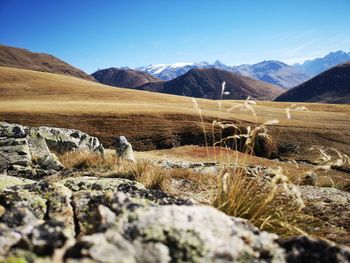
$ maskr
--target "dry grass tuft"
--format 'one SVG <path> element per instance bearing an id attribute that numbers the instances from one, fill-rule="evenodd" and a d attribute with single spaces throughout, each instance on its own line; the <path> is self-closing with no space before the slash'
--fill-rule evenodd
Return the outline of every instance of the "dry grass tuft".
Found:
<path id="1" fill-rule="evenodd" d="M 214 191 L 212 201 L 212 205 L 227 214 L 231 216 L 239 217 L 247 219 L 256 226 L 261 229 L 271 231 L 286 236 L 296 234 L 306 234 L 298 225 L 302 214 L 301 210 L 304 206 L 299 194 L 295 189 L 292 183 L 283 174 L 278 174 L 268 182 L 260 178 L 249 176 L 241 169 L 226 172 L 217 180 L 217 187 Z"/>
<path id="2" fill-rule="evenodd" d="M 130 174 L 134 179 L 135 180 L 143 184 L 147 188 L 161 190 L 166 190 L 167 188 L 167 184 L 169 181 L 168 173 L 165 169 L 151 163 L 147 161 L 138 161 L 130 167 Z"/>
<path id="3" fill-rule="evenodd" d="M 121 161 L 113 155 L 104 155 L 83 151 L 72 151 L 59 156 L 60 161 L 65 168 L 88 169 L 88 168 L 99 169 L 113 169 L 120 164 Z"/>
<path id="4" fill-rule="evenodd" d="M 135 163 L 117 158 L 115 155 L 110 154 L 102 155 L 90 152 L 76 151 L 68 152 L 58 157 L 65 168 L 72 168 L 80 170 L 88 171 L 95 175 L 100 176 L 107 177 L 126 178 L 131 180 L 135 180 L 143 184 L 148 188 L 153 189 L 165 190 L 168 177 L 168 174 L 166 170 L 158 166 L 146 161 L 139 161 Z"/>
<path id="5" fill-rule="evenodd" d="M 267 178 L 262 175 L 251 175 L 243 168 L 231 169 L 232 165 L 239 168 L 237 159 L 235 164 L 231 162 L 226 164 L 221 160 L 220 162 L 222 172 L 217 178 L 213 192 L 212 205 L 228 215 L 247 219 L 258 228 L 271 231 L 286 236 L 296 234 L 306 234 L 298 225 L 303 217 L 302 210 L 304 207 L 304 203 L 297 188 L 288 177 L 284 175 L 282 167 L 277 168 L 272 178 Z M 268 155 L 272 153 L 275 143 L 268 132 L 269 128 L 279 123 L 277 119 L 265 121 L 261 124 L 254 127 L 248 126 L 244 129 L 239 128 L 233 123 L 218 121 L 214 121 L 212 127 L 217 127 L 221 129 L 220 140 L 212 142 L 214 146 L 227 147 L 237 151 L 243 152 L 247 155 L 264 154 L 268 153 Z M 249 98 L 240 105 L 234 105 L 226 111 L 233 111 L 237 109 L 249 111 L 253 117 L 257 120 L 257 114 L 255 110 L 256 102 Z M 232 134 L 224 137 L 222 131 L 227 128 L 232 129 Z M 223 156 L 219 154 L 220 160 Z"/>

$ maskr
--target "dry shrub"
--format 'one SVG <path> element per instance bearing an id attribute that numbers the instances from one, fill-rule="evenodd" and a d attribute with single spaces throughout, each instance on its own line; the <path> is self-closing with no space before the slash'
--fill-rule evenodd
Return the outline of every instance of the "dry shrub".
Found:
<path id="1" fill-rule="evenodd" d="M 130 174 L 133 178 L 135 180 L 143 184 L 147 188 L 161 190 L 165 190 L 167 187 L 168 178 L 168 173 L 165 169 L 146 161 L 139 161 L 131 165 L 130 170 Z"/>
<path id="2" fill-rule="evenodd" d="M 278 174 L 268 182 L 248 175 L 241 169 L 227 172 L 217 180 L 217 187 L 214 191 L 212 205 L 225 213 L 229 215 L 246 219 L 259 228 L 265 230 L 271 231 L 285 236 L 304 233 L 300 228 L 301 210 L 304 206 L 303 202 L 298 192 L 294 186 L 283 174 Z"/>

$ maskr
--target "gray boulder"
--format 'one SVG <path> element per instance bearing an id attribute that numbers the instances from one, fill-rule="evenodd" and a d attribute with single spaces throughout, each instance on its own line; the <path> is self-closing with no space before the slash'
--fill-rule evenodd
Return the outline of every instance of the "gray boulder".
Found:
<path id="1" fill-rule="evenodd" d="M 82 151 L 86 151 L 95 152 L 103 154 L 104 153 L 104 149 L 102 145 L 96 137 L 93 137 L 85 133 L 78 130 L 61 128 L 55 128 L 42 126 L 37 128 L 29 128 L 29 129 L 38 133 L 44 138 L 50 150 L 61 153 L 77 150 Z"/>
<path id="2" fill-rule="evenodd" d="M 115 144 L 114 144 L 116 152 L 116 154 L 118 157 L 126 160 L 135 161 L 135 157 L 133 151 L 132 146 L 127 140 L 124 136 L 120 136 L 115 139 Z"/>
<path id="3" fill-rule="evenodd" d="M 97 152 L 103 154 L 104 150 L 102 145 L 96 137 L 92 137 L 87 134 L 77 130 L 42 127 L 34 128 L 26 127 L 16 124 L 11 124 L 0 122 L 0 173 L 24 177 L 41 177 L 46 175 L 56 173 L 64 168 L 56 156 L 53 152 L 62 153 L 75 150 Z"/>
<path id="4" fill-rule="evenodd" d="M 33 131 L 20 125 L 1 122 L 0 125 L 0 173 L 5 173 L 18 176 L 27 177 L 42 176 L 48 174 L 54 173 L 62 169 L 63 167 L 57 158 L 48 148 L 46 142 L 40 134 Z"/>

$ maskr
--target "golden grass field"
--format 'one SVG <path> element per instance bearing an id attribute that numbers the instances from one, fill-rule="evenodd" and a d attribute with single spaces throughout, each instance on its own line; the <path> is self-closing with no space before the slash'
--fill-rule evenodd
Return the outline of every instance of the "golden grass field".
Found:
<path id="1" fill-rule="evenodd" d="M 180 140 L 183 144 L 194 143 L 202 133 L 202 126 L 199 119 L 198 113 L 194 108 L 191 98 L 111 87 L 93 82 L 66 76 L 20 69 L 0 67 L 0 120 L 9 122 L 35 126 L 40 125 L 74 128 L 79 129 L 97 137 L 107 146 L 112 142 L 114 137 L 118 135 L 125 135 L 133 144 L 135 149 L 144 150 L 175 146 Z M 233 106 L 241 105 L 243 101 L 217 101 L 198 99 L 197 102 L 202 110 L 204 120 L 209 131 L 213 120 L 228 120 L 243 126 L 259 124 L 272 119 L 279 119 L 279 124 L 269 127 L 269 131 L 276 141 L 299 144 L 304 150 L 313 145 L 320 145 L 336 148 L 350 155 L 350 105 L 315 104 L 301 103 L 296 105 L 307 107 L 308 111 L 291 111 L 291 119 L 287 119 L 285 107 L 290 107 L 291 103 L 264 102 L 258 101 L 253 107 L 256 113 L 256 119 L 248 110 L 241 108 L 236 108 L 228 112 L 227 110 Z"/>

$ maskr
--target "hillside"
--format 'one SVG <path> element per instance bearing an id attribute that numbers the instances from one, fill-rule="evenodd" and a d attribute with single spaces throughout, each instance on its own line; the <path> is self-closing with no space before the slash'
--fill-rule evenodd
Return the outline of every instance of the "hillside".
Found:
<path id="1" fill-rule="evenodd" d="M 95 79 L 89 75 L 81 70 L 72 66 L 65 62 L 51 55 L 43 53 L 37 53 L 33 52 L 23 49 L 1 45 L 0 46 L 0 66 L 7 67 L 24 69 L 28 69 L 37 71 L 53 73 L 71 76 L 77 77 L 82 79 L 91 80 Z"/>
<path id="2" fill-rule="evenodd" d="M 148 82 L 159 81 L 159 79 L 147 73 L 130 69 L 118 68 L 109 68 L 107 69 L 99 70 L 91 75 L 100 83 L 112 86 L 129 88 L 133 88 L 144 84 Z"/>
<path id="3" fill-rule="evenodd" d="M 334 67 L 320 74 L 308 81 L 292 89 L 287 91 L 281 95 L 276 98 L 276 101 L 303 102 L 313 102 L 336 103 L 350 103 L 350 62 L 348 62 Z"/>
<path id="4" fill-rule="evenodd" d="M 108 147 L 117 135 L 124 135 L 130 140 L 136 150 L 146 150 L 164 148 L 189 144 L 203 144 L 203 126 L 191 98 L 136 90 L 112 87 L 93 82 L 66 76 L 19 69 L 0 67 L 0 119 L 3 121 L 31 126 L 48 126 L 78 129 L 97 137 Z M 308 111 L 298 112 L 291 111 L 291 119 L 286 118 L 286 108 L 290 107 L 290 103 L 262 102 L 258 101 L 255 105 L 250 105 L 255 112 L 256 118 L 244 105 L 242 101 L 223 100 L 219 101 L 197 99 L 198 104 L 202 111 L 203 119 L 208 131 L 212 128 L 213 120 L 228 120 L 241 127 L 252 126 L 274 119 L 280 120 L 278 124 L 268 128 L 269 132 L 282 152 L 283 156 L 305 159 L 305 154 L 310 154 L 309 149 L 312 145 L 322 145 L 326 147 L 333 147 L 345 153 L 350 154 L 350 148 L 348 142 L 350 138 L 350 106 L 344 105 L 320 104 L 296 104 L 308 107 Z M 298 156 L 285 150 L 298 149 Z M 217 105 L 221 101 L 221 108 Z"/>
<path id="5" fill-rule="evenodd" d="M 245 99 L 249 96 L 258 100 L 272 100 L 283 91 L 281 88 L 259 81 L 227 71 L 211 68 L 209 69 L 193 69 L 178 78 L 165 82 L 147 83 L 139 87 L 137 89 L 155 91 L 165 93 L 199 98 L 214 99 Z M 226 84 L 225 93 L 222 95 L 222 84 L 225 80 Z"/>

